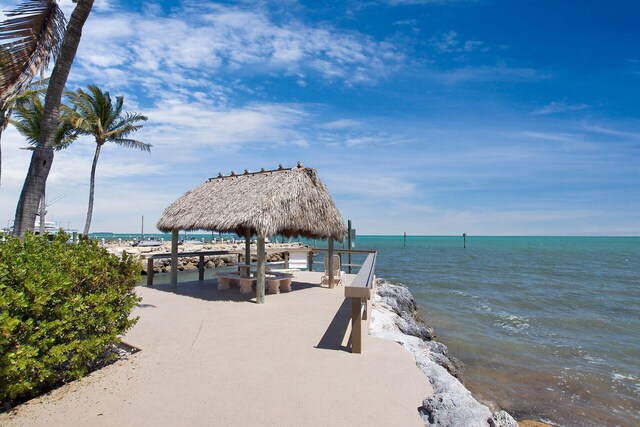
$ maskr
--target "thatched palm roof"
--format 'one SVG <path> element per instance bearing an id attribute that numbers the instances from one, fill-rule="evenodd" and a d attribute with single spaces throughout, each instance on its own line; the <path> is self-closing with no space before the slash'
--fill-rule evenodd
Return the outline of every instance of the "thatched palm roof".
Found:
<path id="1" fill-rule="evenodd" d="M 315 170 L 300 165 L 296 168 L 252 173 L 245 171 L 243 175 L 220 176 L 209 180 L 187 193 L 165 209 L 157 224 L 158 229 L 166 233 L 174 229 L 191 231 L 196 230 L 213 230 L 221 232 L 232 232 L 242 236 L 247 229 L 253 234 L 265 236 L 282 235 L 289 237 L 325 238 L 332 237 L 342 242 L 346 232 L 345 224 L 326 187 L 319 179 Z"/>

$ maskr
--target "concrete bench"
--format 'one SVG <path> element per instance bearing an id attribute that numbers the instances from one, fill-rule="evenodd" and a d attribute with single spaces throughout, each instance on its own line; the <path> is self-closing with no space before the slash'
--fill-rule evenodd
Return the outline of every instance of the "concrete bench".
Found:
<path id="1" fill-rule="evenodd" d="M 216 273 L 218 284 L 218 290 L 225 290 L 230 288 L 230 286 L 235 285 L 240 278 L 239 273 L 235 272 L 220 272 Z"/>
<path id="2" fill-rule="evenodd" d="M 246 294 L 252 292 L 253 286 L 257 280 L 255 277 L 241 277 L 240 273 L 234 272 L 228 272 L 222 273 L 216 273 L 218 284 L 218 290 L 224 290 L 228 289 L 232 286 L 239 284 L 240 288 L 240 294 Z"/>
<path id="3" fill-rule="evenodd" d="M 272 294 L 276 294 L 280 292 L 290 292 L 293 275 L 292 274 L 274 273 L 273 272 L 266 277 L 267 292 Z"/>
<path id="4" fill-rule="evenodd" d="M 240 294 L 246 294 L 252 292 L 253 286 L 257 281 L 257 277 L 241 277 L 239 273 L 234 272 L 216 273 L 218 284 L 218 290 L 225 290 L 238 283 L 240 287 Z M 280 292 L 290 292 L 293 275 L 289 274 L 275 273 L 270 273 L 265 277 L 265 281 L 267 288 L 267 293 L 276 294 Z"/>

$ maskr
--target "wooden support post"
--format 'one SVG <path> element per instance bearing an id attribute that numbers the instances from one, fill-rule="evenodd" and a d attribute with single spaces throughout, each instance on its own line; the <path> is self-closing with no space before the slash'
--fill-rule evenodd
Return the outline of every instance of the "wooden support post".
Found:
<path id="1" fill-rule="evenodd" d="M 352 224 L 351 220 L 348 220 L 348 232 L 347 236 L 348 244 L 348 250 L 351 251 L 352 247 Z M 348 258 L 348 273 L 351 274 L 352 272 L 352 255 L 349 251 Z"/>
<path id="2" fill-rule="evenodd" d="M 250 244 L 251 238 L 251 233 L 249 229 L 246 229 L 244 234 L 245 242 L 245 265 L 250 266 L 251 262 L 251 248 Z M 246 277 L 250 277 L 250 267 L 245 270 L 238 269 L 241 273 L 241 276 L 243 271 L 246 271 L 247 275 Z"/>
<path id="3" fill-rule="evenodd" d="M 334 241 L 333 237 L 329 237 L 328 244 L 328 266 L 329 272 L 325 272 L 328 276 L 329 279 L 328 284 L 329 288 L 332 289 L 335 287 L 334 278 L 334 261 L 333 257 L 334 253 Z"/>
<path id="4" fill-rule="evenodd" d="M 289 267 L 289 252 L 285 252 L 284 255 L 284 269 L 288 269 Z"/>
<path id="5" fill-rule="evenodd" d="M 199 261 L 198 265 L 199 273 L 199 281 L 204 281 L 204 269 L 205 271 L 204 264 L 204 255 L 199 255 Z"/>
<path id="6" fill-rule="evenodd" d="M 147 286 L 153 286 L 154 266 L 154 261 L 152 258 L 148 258 L 147 261 Z"/>
<path id="7" fill-rule="evenodd" d="M 258 235 L 257 238 L 257 265 L 256 298 L 256 302 L 260 304 L 264 303 L 265 295 L 265 237 Z"/>
<path id="8" fill-rule="evenodd" d="M 179 229 L 173 229 L 172 232 L 171 255 L 171 285 L 177 285 L 178 265 L 178 247 Z"/>
<path id="9" fill-rule="evenodd" d="M 362 349 L 361 310 L 362 302 L 360 298 L 351 298 L 352 302 L 351 331 L 351 336 L 352 346 L 351 351 L 352 353 L 361 354 Z"/>
<path id="10" fill-rule="evenodd" d="M 312 272 L 313 270 L 313 251 L 309 251 L 308 254 L 307 260 L 308 264 L 308 271 Z"/>

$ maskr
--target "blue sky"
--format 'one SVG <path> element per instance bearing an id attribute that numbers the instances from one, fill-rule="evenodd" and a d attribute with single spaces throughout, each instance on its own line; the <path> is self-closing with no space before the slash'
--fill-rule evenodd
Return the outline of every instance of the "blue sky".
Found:
<path id="1" fill-rule="evenodd" d="M 125 108 L 148 115 L 149 120 L 137 138 L 154 145 L 150 154 L 111 146 L 103 148 L 98 169 L 92 231 L 136 232 L 144 214 L 147 233 L 168 204 L 203 181 L 222 172 L 293 166 L 299 161 L 318 170 L 345 219 L 352 219 L 360 234 L 580 235 L 640 235 L 640 17 L 640 4 L 634 1 L 371 0 L 367 1 L 138 1 L 96 0 L 68 84 L 71 90 L 94 82 L 114 95 L 125 95 Z M 83 228 L 94 142 L 87 137 L 56 156 L 48 183 L 50 219 L 78 228 Z M 3 173 L 0 191 L 0 226 L 11 222 L 29 161 L 23 140 L 10 126 L 2 137 Z M 2 1 L 0 9 L 7 11 L 18 2 Z M 64 0 L 60 4 L 69 14 L 74 3 Z"/>

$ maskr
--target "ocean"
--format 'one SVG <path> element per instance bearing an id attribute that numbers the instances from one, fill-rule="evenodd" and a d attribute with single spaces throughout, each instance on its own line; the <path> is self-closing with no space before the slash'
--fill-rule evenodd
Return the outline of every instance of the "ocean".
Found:
<path id="1" fill-rule="evenodd" d="M 640 419 L 640 237 L 482 237 L 468 236 L 465 250 L 462 237 L 407 237 L 405 247 L 402 236 L 357 236 L 356 249 L 374 249 L 378 251 L 376 273 L 379 278 L 407 285 L 419 304 L 422 318 L 435 329 L 438 339 L 449 347 L 449 354 L 465 362 L 465 384 L 479 400 L 496 404 L 518 418 L 545 420 L 557 425 L 576 426 L 639 426 Z M 323 241 L 306 241 L 311 244 L 326 245 Z M 210 234 L 189 236 L 210 239 Z M 354 264 L 363 260 L 354 256 Z"/>
<path id="2" fill-rule="evenodd" d="M 467 237 L 467 248 L 463 248 L 463 237 L 407 237 L 405 248 L 402 236 L 358 236 L 356 248 L 378 249 L 377 277 L 408 286 L 420 306 L 423 319 L 434 327 L 439 340 L 448 346 L 450 354 L 466 364 L 465 384 L 479 400 L 493 401 L 517 417 L 540 419 L 567 426 L 640 426 L 640 237 Z"/>

